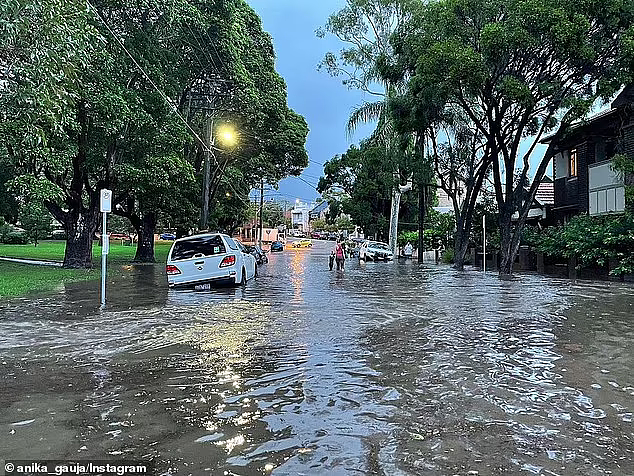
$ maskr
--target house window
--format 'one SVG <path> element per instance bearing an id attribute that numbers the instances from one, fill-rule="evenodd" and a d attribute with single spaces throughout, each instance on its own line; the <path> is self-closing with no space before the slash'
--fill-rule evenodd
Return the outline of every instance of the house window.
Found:
<path id="1" fill-rule="evenodd" d="M 576 177 L 577 175 L 577 149 L 571 149 L 569 155 L 569 177 Z"/>

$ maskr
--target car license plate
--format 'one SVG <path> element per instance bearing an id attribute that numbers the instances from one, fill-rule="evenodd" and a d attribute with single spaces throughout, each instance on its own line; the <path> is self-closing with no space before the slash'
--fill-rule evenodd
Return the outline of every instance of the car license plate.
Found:
<path id="1" fill-rule="evenodd" d="M 211 285 L 210 283 L 207 283 L 203 284 L 195 285 L 194 289 L 197 291 L 209 290 L 211 289 Z"/>

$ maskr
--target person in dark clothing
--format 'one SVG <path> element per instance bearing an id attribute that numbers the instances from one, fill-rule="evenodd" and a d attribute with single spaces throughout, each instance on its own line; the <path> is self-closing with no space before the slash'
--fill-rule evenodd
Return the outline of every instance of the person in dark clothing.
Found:
<path id="1" fill-rule="evenodd" d="M 332 271 L 335 260 L 335 252 L 333 251 L 331 251 L 331 253 L 329 257 L 329 269 Z"/>

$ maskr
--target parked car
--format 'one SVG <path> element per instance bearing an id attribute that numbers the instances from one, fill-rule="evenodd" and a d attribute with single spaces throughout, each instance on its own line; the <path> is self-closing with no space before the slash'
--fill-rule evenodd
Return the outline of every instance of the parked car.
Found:
<path id="1" fill-rule="evenodd" d="M 308 239 L 304 239 L 292 243 L 291 246 L 294 248 L 303 248 L 312 247 L 312 241 Z"/>
<path id="2" fill-rule="evenodd" d="M 334 232 L 329 232 L 328 235 L 327 239 L 330 240 L 337 240 L 337 234 Z"/>
<path id="3" fill-rule="evenodd" d="M 321 239 L 321 233 L 317 232 L 313 232 L 312 234 L 311 232 L 311 238 L 314 239 Z"/>
<path id="4" fill-rule="evenodd" d="M 168 255 L 166 266 L 169 286 L 201 286 L 207 288 L 213 283 L 244 284 L 257 275 L 257 266 L 255 257 L 247 252 L 243 244 L 224 234 L 213 233 L 191 236 L 175 240 Z"/>
<path id="5" fill-rule="evenodd" d="M 393 254 L 388 244 L 380 242 L 372 241 L 364 241 L 359 249 L 359 260 L 368 261 L 377 261 L 382 260 L 387 261 L 393 259 Z"/>
<path id="6" fill-rule="evenodd" d="M 266 253 L 260 246 L 256 245 L 253 245 L 255 246 L 246 246 L 248 252 L 254 256 L 258 265 L 268 263 L 268 256 L 267 258 Z"/>
<path id="7" fill-rule="evenodd" d="M 175 240 L 176 238 L 176 236 L 174 234 L 170 233 L 164 233 L 159 236 L 159 238 L 162 240 L 170 240 L 168 241 Z"/>
<path id="8" fill-rule="evenodd" d="M 270 250 L 272 252 L 279 252 L 284 251 L 284 244 L 280 241 L 274 241 L 276 242 L 272 242 Z"/>

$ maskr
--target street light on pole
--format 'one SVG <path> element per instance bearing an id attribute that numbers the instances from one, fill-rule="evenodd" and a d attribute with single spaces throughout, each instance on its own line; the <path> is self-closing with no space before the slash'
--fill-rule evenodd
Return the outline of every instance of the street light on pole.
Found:
<path id="1" fill-rule="evenodd" d="M 201 229 L 206 229 L 208 221 L 209 212 L 210 178 L 211 159 L 213 156 L 213 148 L 215 144 L 215 140 L 213 128 L 213 116 L 209 116 L 205 125 L 206 129 L 204 134 L 206 145 L 204 163 L 203 186 Z M 237 141 L 235 132 L 232 126 L 225 124 L 218 128 L 218 137 L 226 146 L 233 147 Z"/>

